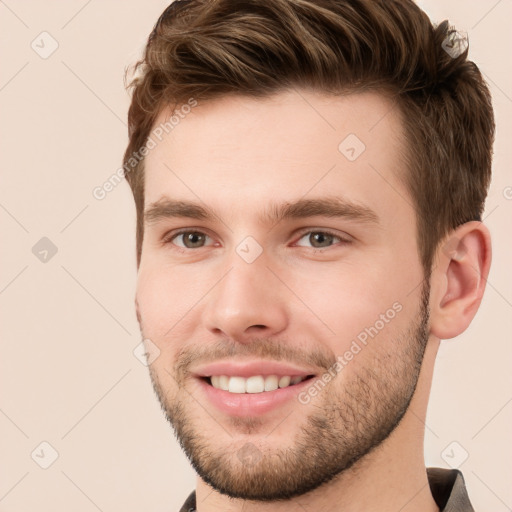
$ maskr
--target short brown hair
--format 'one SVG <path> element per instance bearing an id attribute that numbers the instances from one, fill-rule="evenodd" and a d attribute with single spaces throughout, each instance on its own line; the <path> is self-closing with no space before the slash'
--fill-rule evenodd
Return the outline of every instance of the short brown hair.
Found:
<path id="1" fill-rule="evenodd" d="M 480 220 L 491 177 L 492 146 L 494 137 L 494 118 L 489 91 L 476 65 L 467 59 L 467 48 L 459 55 L 448 53 L 447 42 L 451 47 L 458 33 L 445 21 L 434 27 L 425 13 L 410 0 L 175 0 L 162 14 L 150 35 L 143 57 L 134 67 L 138 75 L 132 81 L 133 95 L 128 117 L 130 141 L 124 156 L 125 175 L 133 192 L 137 213 L 137 262 L 140 263 L 144 224 L 144 159 L 133 164 L 133 155 L 145 146 L 156 119 L 164 109 L 186 103 L 190 99 L 207 100 L 234 93 L 255 97 L 265 97 L 286 89 L 298 87 L 333 94 L 370 90 L 381 91 L 392 97 L 402 114 L 408 150 L 406 184 L 415 205 L 419 254 L 426 273 L 430 272 L 437 245 L 452 229 L 471 220 Z"/>

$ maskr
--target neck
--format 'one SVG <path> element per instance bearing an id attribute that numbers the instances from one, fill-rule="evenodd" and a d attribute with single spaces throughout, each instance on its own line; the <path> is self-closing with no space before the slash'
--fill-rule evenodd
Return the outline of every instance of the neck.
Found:
<path id="1" fill-rule="evenodd" d="M 196 492 L 197 512 L 304 512 L 304 510 L 321 510 L 325 512 L 416 512 L 440 512 L 431 494 L 424 461 L 423 446 L 425 420 L 435 358 L 439 345 L 439 340 L 431 338 L 427 345 L 418 384 L 410 405 L 401 422 L 387 439 L 348 470 L 339 475 L 334 479 L 311 492 L 288 501 L 264 503 L 230 498 L 217 492 L 198 477 Z"/>

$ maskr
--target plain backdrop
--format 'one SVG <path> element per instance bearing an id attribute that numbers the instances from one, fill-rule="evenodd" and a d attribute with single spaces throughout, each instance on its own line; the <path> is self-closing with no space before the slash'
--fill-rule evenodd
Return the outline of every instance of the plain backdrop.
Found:
<path id="1" fill-rule="evenodd" d="M 127 140 L 126 117 L 129 100 L 123 84 L 124 69 L 138 58 L 144 43 L 167 1 L 73 0 L 1 0 L 0 5 L 0 131 L 1 155 L 0 220 L 2 232 L 0 278 L 1 336 L 0 377 L 0 511 L 7 512 L 177 511 L 195 484 L 195 475 L 179 448 L 153 394 L 147 369 L 132 353 L 141 340 L 133 306 L 136 271 L 134 245 L 135 210 L 128 184 L 121 183 L 100 202 L 91 193 L 119 168 Z M 487 202 L 485 221 L 493 237 L 494 259 L 483 304 L 470 328 L 457 339 L 441 342 L 426 425 L 425 452 L 428 466 L 448 467 L 446 453 L 455 457 L 466 479 L 469 494 L 476 510 L 504 512 L 512 508 L 511 469 L 512 380 L 511 363 L 512 291 L 510 273 L 511 252 L 510 233 L 512 202 L 512 144 L 511 1 L 424 0 L 421 4 L 434 21 L 447 19 L 470 36 L 470 55 L 487 77 L 493 96 L 497 121 L 493 182 Z"/>

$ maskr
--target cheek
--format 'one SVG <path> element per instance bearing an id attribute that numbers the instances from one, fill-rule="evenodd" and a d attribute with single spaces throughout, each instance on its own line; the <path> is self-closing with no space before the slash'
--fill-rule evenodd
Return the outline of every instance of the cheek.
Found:
<path id="1" fill-rule="evenodd" d="M 162 344 L 166 339 L 175 338 L 185 329 L 193 312 L 194 307 L 200 299 L 204 291 L 201 287 L 201 281 L 191 268 L 181 268 L 163 265 L 148 264 L 140 267 L 137 282 L 137 290 L 136 294 L 144 335 L 152 339 L 155 343 Z"/>
<path id="2" fill-rule="evenodd" d="M 327 323 L 332 324 L 332 329 L 339 335 L 346 332 L 349 325 L 356 329 L 363 327 L 370 321 L 375 320 L 395 303 L 404 301 L 407 293 L 411 291 L 410 278 L 399 273 L 394 274 L 384 265 L 374 263 L 366 265 L 360 264 L 356 265 L 338 264 L 319 266 L 313 270 L 300 272 L 300 276 L 293 276 L 294 288 L 298 295 L 308 307 Z"/>
<path id="3" fill-rule="evenodd" d="M 319 326 L 326 325 L 332 336 L 335 352 L 344 351 L 356 337 L 372 339 L 368 331 L 377 339 L 387 339 L 407 326 L 411 315 L 415 314 L 419 298 L 413 289 L 412 282 L 421 282 L 421 271 L 413 268 L 401 270 L 394 265 L 392 257 L 380 257 L 367 264 L 361 262 L 350 264 L 316 265 L 314 269 L 303 269 L 298 273 L 290 273 L 288 278 L 293 284 L 293 289 L 302 302 L 296 306 L 304 312 L 304 304 L 317 317 Z M 299 309 L 295 309 L 296 317 L 299 321 L 310 322 L 311 316 L 298 315 Z"/>

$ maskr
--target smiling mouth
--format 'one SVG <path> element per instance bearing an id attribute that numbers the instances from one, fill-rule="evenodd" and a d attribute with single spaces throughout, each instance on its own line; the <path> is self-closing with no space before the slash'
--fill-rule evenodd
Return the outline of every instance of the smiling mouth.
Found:
<path id="1" fill-rule="evenodd" d="M 200 378 L 215 388 L 235 394 L 253 393 L 262 393 L 269 392 L 299 384 L 314 377 L 314 375 L 299 376 L 287 375 L 280 376 L 276 375 L 256 375 L 248 377 L 220 375 L 205 377 Z"/>

